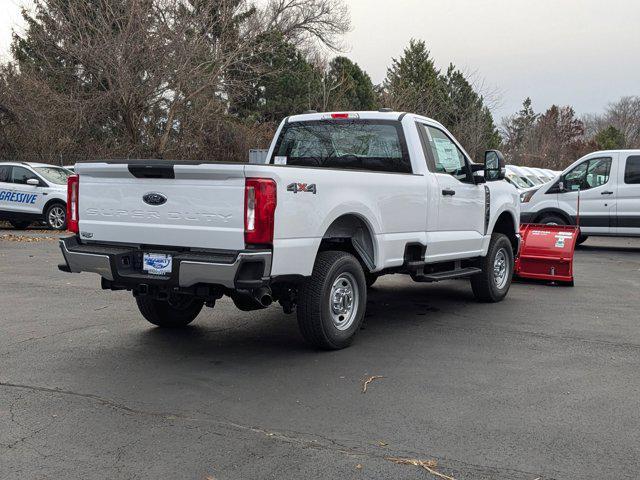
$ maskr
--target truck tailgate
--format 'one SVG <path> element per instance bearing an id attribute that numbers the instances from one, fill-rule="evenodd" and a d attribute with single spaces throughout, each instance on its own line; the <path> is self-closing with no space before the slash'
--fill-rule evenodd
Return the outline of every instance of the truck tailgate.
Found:
<path id="1" fill-rule="evenodd" d="M 80 236 L 83 241 L 112 242 L 211 249 L 240 250 L 244 248 L 244 165 L 180 163 L 165 161 L 132 163 L 79 163 L 76 170 L 80 177 L 79 204 Z"/>

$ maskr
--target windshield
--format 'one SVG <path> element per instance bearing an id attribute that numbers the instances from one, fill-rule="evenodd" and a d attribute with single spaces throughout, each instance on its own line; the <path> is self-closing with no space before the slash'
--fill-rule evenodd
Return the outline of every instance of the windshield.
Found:
<path id="1" fill-rule="evenodd" d="M 46 180 L 49 182 L 61 185 L 67 184 L 67 179 L 72 173 L 63 168 L 53 167 L 35 167 L 34 170 Z"/>
<path id="2" fill-rule="evenodd" d="M 320 121 L 291 123 L 285 126 L 279 138 L 270 163 L 280 165 L 302 166 L 367 170 L 402 173 L 412 173 L 403 133 L 399 121 L 349 120 L 347 121 Z"/>
<path id="3" fill-rule="evenodd" d="M 527 175 L 527 178 L 532 182 L 534 186 L 540 185 L 543 183 L 534 175 Z"/>
<path id="4" fill-rule="evenodd" d="M 511 173 L 507 173 L 506 175 L 507 179 L 513 183 L 516 187 L 521 188 L 527 188 L 530 186 L 529 185 L 516 175 Z"/>

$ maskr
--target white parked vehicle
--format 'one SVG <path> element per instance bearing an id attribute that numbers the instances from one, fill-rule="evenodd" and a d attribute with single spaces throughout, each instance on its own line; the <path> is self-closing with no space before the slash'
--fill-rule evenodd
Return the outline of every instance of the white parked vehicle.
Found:
<path id="1" fill-rule="evenodd" d="M 351 342 L 363 322 L 369 286 L 382 274 L 403 273 L 422 283 L 468 277 L 477 300 L 497 303 L 508 294 L 519 240 L 519 203 L 517 190 L 504 181 L 504 162 L 499 151 L 487 151 L 484 165 L 472 164 L 465 150 L 441 124 L 422 116 L 389 112 L 354 112 L 298 115 L 284 119 L 268 152 L 268 165 L 158 161 L 137 161 L 78 163 L 70 184 L 70 229 L 77 234 L 61 241 L 65 272 L 97 272 L 105 289 L 132 291 L 142 315 L 154 325 L 178 328 L 192 322 L 205 304 L 211 308 L 222 295 L 229 295 L 241 310 L 263 309 L 277 299 L 287 313 L 296 310 L 301 333 L 310 344 L 327 349 L 343 348 Z"/>
<path id="2" fill-rule="evenodd" d="M 512 165 L 506 165 L 506 172 L 514 175 L 518 177 L 526 186 L 525 188 L 529 188 L 534 187 L 538 184 L 529 179 L 528 174 L 520 167 Z"/>
<path id="3" fill-rule="evenodd" d="M 576 224 L 578 213 L 578 197 L 580 198 L 579 219 L 582 235 L 579 241 L 583 242 L 588 236 L 640 236 L 640 150 L 615 150 L 594 152 L 578 160 L 565 170 L 555 181 L 521 197 L 522 203 L 521 219 L 523 223 L 534 223 L 572 225 Z"/>
<path id="4" fill-rule="evenodd" d="M 1 162 L 0 167 L 0 220 L 7 221 L 16 228 L 21 229 L 27 228 L 30 224 L 36 221 L 43 221 L 51 228 L 58 230 L 65 230 L 66 223 L 67 179 L 71 172 L 63 168 L 45 164 L 20 162 Z"/>
<path id="5" fill-rule="evenodd" d="M 521 192 L 530 189 L 528 188 L 533 188 L 518 175 L 511 170 L 507 166 L 505 176 L 505 180 L 509 183 L 513 185 L 517 190 Z"/>
<path id="6" fill-rule="evenodd" d="M 532 168 L 530 167 L 518 167 L 527 177 L 534 185 L 534 186 L 538 186 L 543 184 L 546 183 L 542 178 L 539 173 Z"/>
<path id="7" fill-rule="evenodd" d="M 532 167 L 531 169 L 543 183 L 546 183 L 552 179 L 552 177 L 547 174 L 543 169 L 537 168 Z"/>

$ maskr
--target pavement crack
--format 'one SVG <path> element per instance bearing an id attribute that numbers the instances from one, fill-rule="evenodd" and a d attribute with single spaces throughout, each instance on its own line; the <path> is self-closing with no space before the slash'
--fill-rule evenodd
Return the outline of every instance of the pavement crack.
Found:
<path id="1" fill-rule="evenodd" d="M 33 341 L 35 341 L 49 338 L 79 331 L 92 328 L 97 327 L 103 326 L 108 324 L 108 322 L 98 324 L 86 325 L 59 332 L 55 332 L 51 334 L 38 337 L 33 337 L 9 344 L 8 343 L 7 347 L 12 347 Z"/>
<path id="2" fill-rule="evenodd" d="M 107 406 L 133 414 L 137 414 L 160 417 L 182 417 L 179 414 L 171 413 L 148 411 L 132 408 L 126 405 L 104 397 L 93 394 L 76 392 L 69 390 L 39 386 L 20 384 L 5 382 L 0 382 L 0 387 L 23 389 L 38 392 L 71 396 L 92 400 Z"/>
<path id="3" fill-rule="evenodd" d="M 374 460 L 384 461 L 391 457 L 426 457 L 438 461 L 440 467 L 448 470 L 471 469 L 484 472 L 498 472 L 516 474 L 535 478 L 536 474 L 506 467 L 490 466 L 475 464 L 447 457 L 440 457 L 400 448 L 394 449 L 356 440 L 337 439 L 313 432 L 302 432 L 290 430 L 280 432 L 256 426 L 245 425 L 226 420 L 217 420 L 201 412 L 194 412 L 194 415 L 171 412 L 164 412 L 138 409 L 105 397 L 94 394 L 76 392 L 71 390 L 5 382 L 0 382 L 0 387 L 18 389 L 49 394 L 70 396 L 87 400 L 131 414 L 155 417 L 167 420 L 179 419 L 185 421 L 213 425 L 230 430 L 249 432 L 260 435 L 272 440 L 286 443 L 304 449 L 315 449 L 354 457 L 367 458 Z M 9 450 L 21 443 L 25 444 L 40 454 L 47 457 L 32 446 L 28 441 L 50 426 L 52 421 L 7 445 L 1 445 Z M 121 460 L 125 445 L 119 448 L 115 455 Z M 15 414 L 12 407 L 18 402 L 14 401 L 10 410 L 11 418 L 15 422 Z"/>

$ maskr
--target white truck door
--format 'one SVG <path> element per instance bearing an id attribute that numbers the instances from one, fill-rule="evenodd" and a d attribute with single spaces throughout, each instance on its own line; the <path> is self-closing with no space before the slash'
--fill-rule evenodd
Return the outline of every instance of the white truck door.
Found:
<path id="1" fill-rule="evenodd" d="M 430 125 L 421 125 L 423 138 L 427 144 L 426 153 L 430 157 L 429 168 L 437 179 L 438 189 L 438 197 L 436 231 L 428 233 L 428 242 L 426 256 L 428 261 L 436 261 L 480 255 L 482 251 L 482 241 L 484 234 L 485 210 L 485 186 L 474 184 L 467 168 L 469 162 L 464 153 L 445 131 Z"/>
<path id="2" fill-rule="evenodd" d="M 614 224 L 614 233 L 621 235 L 640 235 L 640 155 L 637 153 L 630 155 L 622 153 L 619 158 L 617 202 L 616 217 Z"/>
<path id="3" fill-rule="evenodd" d="M 560 208 L 569 213 L 575 218 L 578 214 L 578 190 L 580 197 L 579 221 L 581 229 L 585 234 L 607 234 L 612 233 L 612 224 L 615 217 L 617 198 L 617 184 L 616 180 L 617 154 L 608 154 L 607 156 L 590 158 L 577 165 L 564 176 L 564 182 L 565 192 L 559 193 L 558 198 Z"/>
<path id="4" fill-rule="evenodd" d="M 21 212 L 31 214 L 41 214 L 44 202 L 42 187 L 27 184 L 27 180 L 34 178 L 41 182 L 37 175 L 27 168 L 18 166 L 14 166 L 12 170 L 12 181 L 15 193 L 12 197 L 12 211 Z"/>

